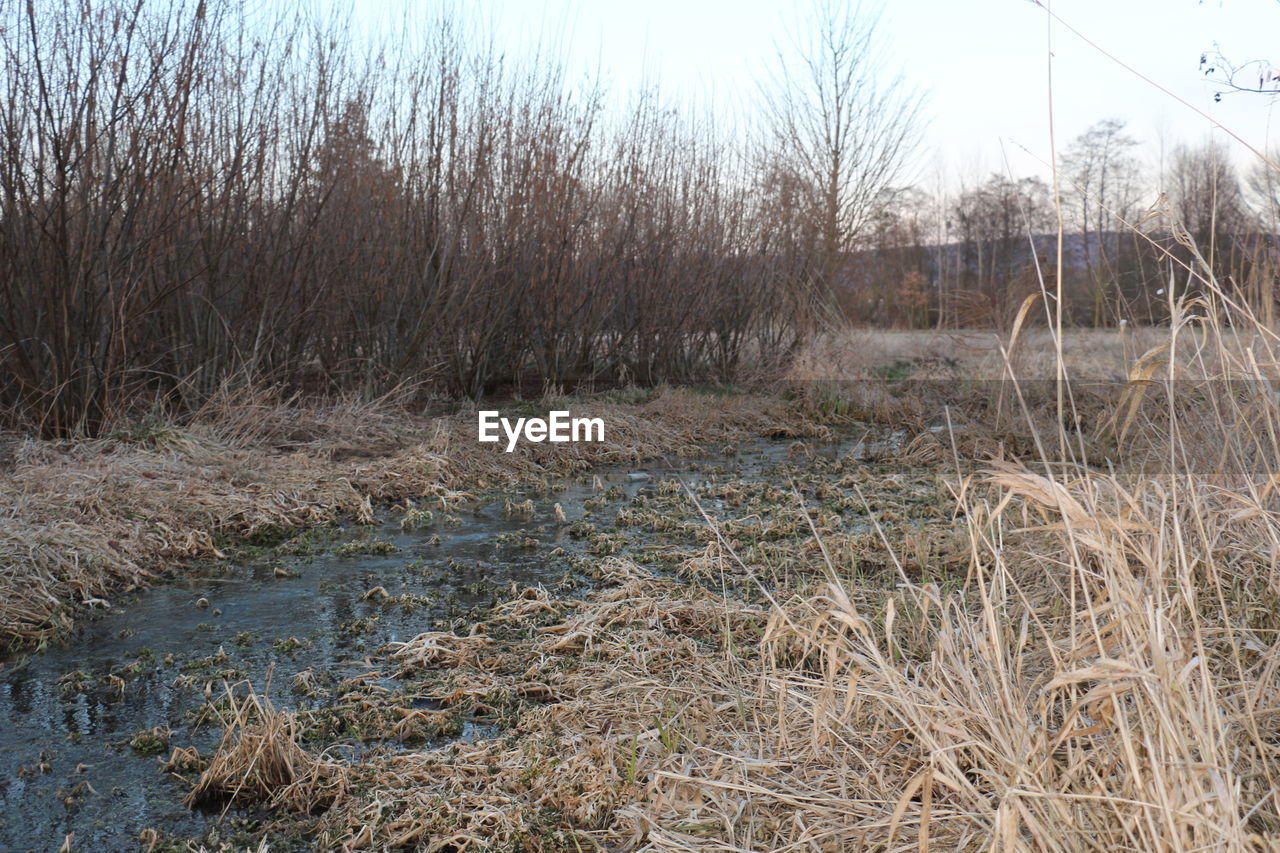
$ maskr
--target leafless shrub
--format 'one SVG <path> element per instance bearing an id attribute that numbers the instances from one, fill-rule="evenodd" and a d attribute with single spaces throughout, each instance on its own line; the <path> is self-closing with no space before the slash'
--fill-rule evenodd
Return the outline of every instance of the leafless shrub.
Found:
<path id="1" fill-rule="evenodd" d="M 0 402 L 10 419 L 54 435 L 93 433 L 140 404 L 190 409 L 234 380 L 275 385 L 307 394 L 380 394 L 407 381 L 472 396 L 511 387 L 566 388 L 599 381 L 726 380 L 785 358 L 808 311 L 806 245 L 782 234 L 793 225 L 761 199 L 752 161 L 697 120 L 679 115 L 655 95 L 640 98 L 626 120 L 606 119 L 599 90 L 569 86 L 554 60 L 517 65 L 488 51 L 456 20 L 436 17 L 359 56 L 336 29 L 309 19 L 249 13 L 231 2 L 168 5 L 107 0 L 66 7 L 8 2 L 2 35 L 4 93 L 0 119 Z"/>

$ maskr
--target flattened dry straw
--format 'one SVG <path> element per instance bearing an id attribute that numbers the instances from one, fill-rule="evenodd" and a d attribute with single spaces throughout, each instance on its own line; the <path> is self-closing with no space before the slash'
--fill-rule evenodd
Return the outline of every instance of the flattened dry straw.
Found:
<path id="1" fill-rule="evenodd" d="M 704 675 L 700 665 L 714 665 L 719 657 L 702 651 L 701 641 L 722 635 L 726 619 L 740 628 L 743 619 L 761 626 L 766 614 L 757 608 L 727 609 L 719 598 L 649 577 L 645 569 L 612 557 L 609 569 L 624 582 L 584 602 L 557 601 L 530 590 L 499 612 L 499 624 L 510 626 L 557 611 L 568 618 L 520 634 L 523 642 L 499 644 L 486 636 L 460 636 L 435 631 L 390 648 L 404 675 L 420 667 L 462 667 L 453 677 L 462 686 L 438 698 L 453 706 L 502 690 L 556 702 L 529 706 L 516 725 L 516 738 L 499 738 L 381 759 L 360 769 L 363 776 L 373 780 L 375 797 L 349 798 L 325 818 L 347 846 L 366 850 L 420 843 L 425 849 L 485 849 L 532 845 L 532 849 L 573 849 L 574 838 L 584 845 L 617 837 L 620 807 L 641 796 L 651 753 L 678 753 L 686 718 L 701 727 L 714 709 L 684 679 Z M 642 833 L 637 823 L 627 833 Z"/>

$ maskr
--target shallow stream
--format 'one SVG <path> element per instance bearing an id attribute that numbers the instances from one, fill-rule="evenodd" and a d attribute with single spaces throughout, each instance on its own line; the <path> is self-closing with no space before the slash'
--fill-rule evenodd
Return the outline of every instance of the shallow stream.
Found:
<path id="1" fill-rule="evenodd" d="M 156 727 L 172 731 L 171 745 L 197 744 L 206 756 L 221 734 L 214 726 L 192 731 L 190 714 L 205 702 L 204 685 L 244 677 L 262 692 L 272 671 L 269 694 L 279 707 L 297 707 L 302 700 L 287 687 L 294 674 L 307 668 L 341 677 L 367 671 L 366 655 L 389 641 L 406 640 L 471 607 L 485 605 L 508 586 L 556 585 L 572 574 L 571 555 L 582 546 L 563 533 L 565 524 L 583 516 L 585 502 L 616 485 L 629 497 L 673 476 L 686 480 L 760 476 L 788 453 L 789 441 L 757 441 L 728 458 L 688 460 L 636 470 L 615 468 L 536 492 L 485 499 L 446 512 L 433 507 L 433 520 L 416 529 L 402 530 L 399 513 L 387 512 L 377 526 L 340 528 L 291 554 L 268 548 L 259 557 L 230 561 L 173 579 L 115 605 L 98 618 L 84 620 L 70 639 L 20 660 L 4 661 L 0 674 L 0 851 L 55 850 L 74 832 L 73 850 L 139 850 L 138 833 L 152 827 L 175 836 L 198 837 L 217 816 L 183 807 L 184 785 L 161 770 L 171 746 L 142 740 L 131 746 L 137 734 Z M 392 596 L 409 596 L 422 607 L 388 607 L 364 595 L 380 585 Z M 532 500 L 532 513 L 510 514 L 508 502 Z M 836 442 L 822 451 L 833 455 L 849 451 L 852 442 Z M 485 727 L 467 726 L 461 737 L 489 736 Z M 521 547 L 528 536 L 539 541 L 536 547 Z"/>

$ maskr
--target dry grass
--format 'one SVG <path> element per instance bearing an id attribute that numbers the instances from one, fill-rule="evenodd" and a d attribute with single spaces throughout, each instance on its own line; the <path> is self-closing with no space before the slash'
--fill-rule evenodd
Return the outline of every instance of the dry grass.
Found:
<path id="1" fill-rule="evenodd" d="M 242 693 L 228 686 L 226 694 L 227 709 L 219 715 L 225 733 L 215 754 L 184 801 L 191 806 L 215 807 L 236 804 L 264 804 L 281 810 L 308 813 L 325 808 L 344 795 L 347 776 L 341 764 L 311 754 L 297 744 L 298 724 L 295 714 L 274 707 L 268 698 L 258 696 L 249 686 Z"/>
<path id="2" fill-rule="evenodd" d="M 696 496 L 718 501 L 727 517 L 699 525 L 673 514 L 680 490 L 659 486 L 664 502 L 619 511 L 619 537 L 632 527 L 674 537 L 675 571 L 660 578 L 625 558 L 596 560 L 601 588 L 581 602 L 525 589 L 473 626 L 430 631 L 386 650 L 379 664 L 405 681 L 421 680 L 439 708 L 412 707 L 403 693 L 353 690 L 342 699 L 376 721 L 377 736 L 412 744 L 463 715 L 505 716 L 501 737 L 384 751 L 352 764 L 300 745 L 307 718 L 232 694 L 225 740 L 195 783 L 192 800 L 266 804 L 323 849 L 662 850 L 1280 850 L 1280 643 L 1280 472 L 1280 416 L 1270 382 L 1277 362 L 1270 333 L 1179 322 L 1144 352 L 1124 353 L 1122 392 L 1068 416 L 1085 431 L 1062 445 L 1052 400 L 1013 391 L 951 410 L 952 433 L 924 428 L 954 396 L 895 399 L 895 387 L 876 383 L 879 415 L 907 433 L 899 444 L 863 450 L 900 468 L 830 467 L 798 445 L 795 458 L 811 470 L 798 481 L 824 508 L 802 511 L 782 483 L 708 485 Z M 750 433 L 800 433 L 804 420 L 775 402 L 670 391 L 645 404 L 600 404 L 612 439 L 606 447 L 534 447 L 515 456 L 478 450 L 470 414 L 425 423 L 374 407 L 308 411 L 290 422 L 290 406 L 247 403 L 187 426 L 144 429 L 89 444 L 23 443 L 4 482 L 16 522 L 5 547 L 23 559 L 3 600 L 10 623 L 37 637 L 64 603 L 148 578 L 141 568 L 159 557 L 211 554 L 217 537 L 368 511 L 374 501 L 428 495 L 449 502 L 470 488 L 585 469 Z M 844 528 L 834 508 L 863 511 L 867 527 Z M 127 562 L 111 563 L 108 538 L 128 545 Z"/>
<path id="3" fill-rule="evenodd" d="M 586 605 L 527 593 L 497 611 L 494 624 L 528 629 L 525 641 L 498 644 L 484 637 L 430 633 L 394 647 L 390 654 L 405 676 L 422 668 L 447 667 L 455 670 L 439 699 L 453 708 L 505 694 L 532 699 L 509 737 L 391 756 L 352 769 L 352 779 L 368 793 L 348 799 L 326 817 L 324 839 L 355 849 L 395 849 L 407 845 L 429 850 L 468 849 L 572 849 L 575 836 L 586 849 L 644 833 L 641 824 L 619 817 L 629 804 L 642 799 L 655 762 L 678 766 L 687 725 L 705 725 L 717 719 L 717 695 L 702 695 L 705 677 L 723 658 L 703 649 L 718 644 L 725 631 L 762 627 L 768 613 L 751 604 L 728 607 L 718 596 L 648 576 L 647 570 L 613 557 L 607 567 L 617 583 Z"/>
<path id="4" fill-rule="evenodd" d="M 379 757 L 348 768 L 353 787 L 311 828 L 319 845 L 345 849 L 696 850 L 1280 850 L 1280 760 L 1280 644 L 1280 519 L 1277 502 L 1280 417 L 1264 371 L 1224 344 L 1212 360 L 1187 359 L 1201 379 L 1165 385 L 1136 374 L 1145 397 L 1123 414 L 1127 439 L 1100 421 L 1100 436 L 1059 449 L 1052 425 L 1038 424 L 1044 458 L 956 460 L 907 444 L 903 461 L 918 471 L 949 472 L 953 509 L 930 509 L 925 532 L 908 520 L 921 477 L 817 470 L 809 487 L 865 504 L 872 531 L 844 534 L 821 513 L 774 512 L 762 523 L 763 502 L 783 503 L 773 486 L 728 485 L 717 492 L 731 518 L 693 541 L 675 575 L 662 578 L 616 557 L 599 566 L 608 584 L 585 601 L 558 601 L 537 590 L 517 596 L 468 633 L 431 632 L 387 651 L 402 677 L 437 672 L 441 700 L 462 707 L 504 696 L 532 697 L 503 737 Z M 1173 346 L 1216 344 L 1179 326 L 1171 332 Z M 1244 389 L 1221 380 L 1249 375 L 1257 381 Z M 1167 389 L 1196 407 L 1160 398 Z"/>
<path id="5" fill-rule="evenodd" d="M 465 498 L 466 490 L 562 475 L 596 464 L 625 463 L 762 434 L 800 434 L 816 428 L 793 409 L 776 400 L 746 395 L 709 398 L 689 391 L 665 390 L 640 403 L 578 400 L 571 407 L 605 418 L 607 443 L 523 445 L 513 454 L 477 442 L 474 413 L 432 419 L 410 414 L 391 400 L 362 403 L 350 400 L 310 406 L 264 393 L 226 394 L 196 418 L 181 425 L 165 422 L 123 425 L 106 438 L 86 441 L 21 440 L 0 479 L 0 645 L 38 641 L 64 632 L 82 608 L 109 606 L 109 598 L 154 581 L 157 575 L 193 558 L 219 558 L 219 542 L 271 535 L 345 516 L 368 521 L 377 502 L 426 497 L 447 503 Z M 544 408 L 568 403 L 547 400 Z"/>
<path id="6" fill-rule="evenodd" d="M 787 772 L 762 773 L 740 759 L 712 777 L 672 780 L 730 807 L 731 791 L 748 792 L 746 813 L 733 816 L 738 828 L 778 819 L 779 830 L 751 841 L 770 849 L 862 845 L 1019 849 L 1274 849 L 1280 841 L 1275 732 L 1278 717 L 1275 599 L 1280 535 L 1274 490 L 1276 404 L 1266 381 L 1275 356 L 1246 360 L 1212 328 L 1185 335 L 1177 326 L 1165 340 L 1184 352 L 1182 383 L 1158 387 L 1208 405 L 1213 417 L 1181 420 L 1181 406 L 1147 399 L 1126 422 L 1136 436 L 1102 474 L 1067 447 L 1047 469 L 1040 461 L 994 463 L 956 486 L 970 552 L 967 583 L 952 592 L 906 579 L 881 601 L 837 578 L 823 594 L 776 612 L 765 646 L 770 668 L 755 682 L 762 696 L 773 694 L 774 726 L 758 732 L 748 754 L 787 762 Z M 1154 471 L 1142 450 L 1155 447 L 1166 454 Z M 1146 389 L 1153 373 L 1139 370 L 1135 386 Z M 695 847 L 686 838 L 654 846 Z M 1223 380 L 1254 380 L 1243 391 Z M 1125 465 L 1129 452 L 1142 464 Z"/>
<path id="7" fill-rule="evenodd" d="M 1057 378 L 1057 354 L 1050 329 L 1029 327 L 1019 334 L 1013 347 L 1009 332 L 952 330 L 910 331 L 855 329 L 819 336 L 806 345 L 791 367 L 789 377 L 792 382 L 843 381 L 892 377 L 895 364 L 915 379 L 997 381 L 1015 378 L 1025 383 Z M 1121 329 L 1065 329 L 1062 348 L 1068 376 L 1075 381 L 1125 382 L 1133 365 L 1146 353 L 1168 342 L 1169 330 L 1163 327 L 1137 327 Z M 1272 378 L 1280 377 L 1278 366 L 1269 357 L 1272 348 L 1269 335 L 1250 330 L 1249 324 L 1235 331 L 1195 324 L 1181 330 L 1183 376 L 1204 377 L 1206 367 L 1217 376 L 1230 364 L 1248 364 L 1250 353 Z M 1196 360 L 1214 358 L 1213 365 L 1196 364 Z"/>

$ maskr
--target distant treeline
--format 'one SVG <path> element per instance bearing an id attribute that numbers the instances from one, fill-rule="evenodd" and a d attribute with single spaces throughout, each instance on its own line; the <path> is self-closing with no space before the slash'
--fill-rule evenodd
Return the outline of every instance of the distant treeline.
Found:
<path id="1" fill-rule="evenodd" d="M 1059 199 L 1046 180 L 997 176 L 949 195 L 931 196 L 914 189 L 888 193 L 858 250 L 846 256 L 835 287 L 845 315 L 851 322 L 884 327 L 1007 327 L 1029 293 L 1064 293 L 1063 321 L 1074 326 L 1114 327 L 1122 323 L 1157 324 L 1167 321 L 1174 300 L 1200 294 L 1210 272 L 1229 297 L 1264 323 L 1274 325 L 1276 272 L 1280 254 L 1280 171 L 1262 160 L 1241 176 L 1224 144 L 1177 145 L 1159 169 L 1143 170 L 1133 152 L 1137 143 L 1116 119 L 1098 123 L 1074 141 L 1059 162 Z M 1061 288 L 1058 283 L 1058 211 L 1064 227 Z"/>

